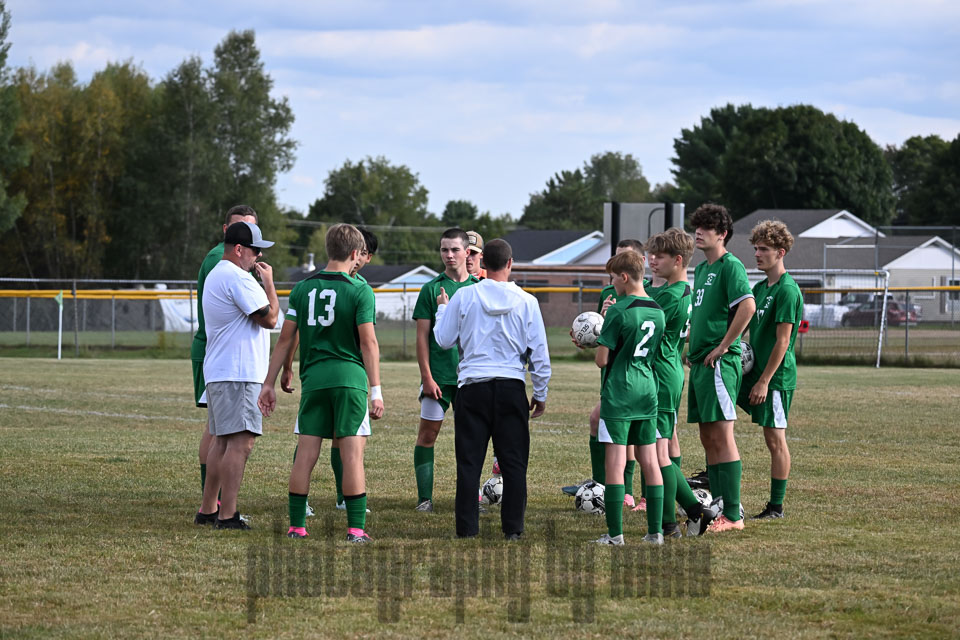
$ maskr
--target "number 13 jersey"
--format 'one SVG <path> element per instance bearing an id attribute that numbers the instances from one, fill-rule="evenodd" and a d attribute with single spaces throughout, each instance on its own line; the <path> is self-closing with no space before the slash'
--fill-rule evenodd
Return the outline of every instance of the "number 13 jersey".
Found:
<path id="1" fill-rule="evenodd" d="M 358 325 L 375 322 L 375 296 L 370 286 L 341 272 L 321 271 L 296 285 L 291 292 L 286 319 L 297 324 L 300 340 L 300 378 L 303 392 L 336 387 L 343 387 L 367 390 L 367 378 L 359 342 Z"/>

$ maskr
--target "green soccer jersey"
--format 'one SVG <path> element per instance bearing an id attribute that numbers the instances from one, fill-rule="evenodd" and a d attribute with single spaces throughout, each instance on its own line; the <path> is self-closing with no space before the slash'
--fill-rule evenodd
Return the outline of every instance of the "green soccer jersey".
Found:
<path id="1" fill-rule="evenodd" d="M 375 322 L 375 298 L 372 289 L 366 284 L 341 272 L 322 271 L 297 284 L 290 293 L 287 320 L 296 323 L 300 339 L 300 378 L 303 391 L 342 387 L 367 390 L 367 381 L 357 327 L 362 324 Z"/>
<path id="2" fill-rule="evenodd" d="M 198 329 L 194 336 L 191 346 L 191 360 L 200 362 L 204 361 L 206 344 L 205 326 L 202 305 L 201 304 L 205 279 L 211 270 L 223 259 L 224 245 L 222 241 L 208 252 L 201 265 L 198 275 L 196 295 L 197 309 Z"/>
<path id="3" fill-rule="evenodd" d="M 663 310 L 650 297 L 624 296 L 608 310 L 598 343 L 610 349 L 608 363 L 603 372 L 600 417 L 606 420 L 626 421 L 656 418 L 658 409 L 658 384 L 654 371 L 655 362 L 664 331 L 665 321 Z"/>
<path id="4" fill-rule="evenodd" d="M 422 286 L 412 315 L 415 320 L 426 319 L 430 320 L 429 343 L 429 362 L 432 378 L 439 385 L 456 385 L 458 380 L 459 350 L 454 348 L 444 350 L 437 345 L 433 332 L 436 319 L 437 304 L 436 299 L 442 287 L 448 296 L 452 298 L 455 292 L 461 288 L 475 284 L 480 281 L 470 274 L 464 282 L 457 282 L 452 279 L 444 271 Z"/>
<path id="5" fill-rule="evenodd" d="M 681 357 L 684 341 L 690 329 L 690 313 L 692 309 L 692 292 L 688 283 L 684 281 L 645 289 L 651 297 L 662 308 L 665 319 L 665 328 L 655 364 L 655 369 L 659 384 L 658 412 L 677 412 L 685 375 Z"/>
<path id="6" fill-rule="evenodd" d="M 693 290 L 693 307 L 691 319 L 689 358 L 691 362 L 698 364 L 715 348 L 721 343 L 735 314 L 736 306 L 745 299 L 753 296 L 745 268 L 741 261 L 731 253 L 727 252 L 711 265 L 705 261 L 696 266 Z M 728 351 L 733 354 L 740 355 L 740 342 L 739 337 L 730 346 Z"/>
<path id="7" fill-rule="evenodd" d="M 757 303 L 757 309 L 749 325 L 750 343 L 755 353 L 755 364 L 748 377 L 752 383 L 759 379 L 768 361 L 775 344 L 777 324 L 788 323 L 793 325 L 787 350 L 782 361 L 770 382 L 769 388 L 775 390 L 794 390 L 796 386 L 796 362 L 794 350 L 794 344 L 803 313 L 803 302 L 802 293 L 792 277 L 785 272 L 776 283 L 769 287 L 766 279 L 756 284 L 752 290 Z"/>

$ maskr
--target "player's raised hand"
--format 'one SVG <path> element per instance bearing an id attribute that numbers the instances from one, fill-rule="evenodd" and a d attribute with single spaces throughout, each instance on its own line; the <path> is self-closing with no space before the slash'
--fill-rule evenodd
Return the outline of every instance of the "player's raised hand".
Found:
<path id="1" fill-rule="evenodd" d="M 601 310 L 601 315 L 605 315 L 609 307 L 616 303 L 616 299 L 612 295 L 608 295 L 608 296 L 604 301 Z"/>
<path id="2" fill-rule="evenodd" d="M 371 402 L 371 406 L 370 415 L 372 419 L 377 420 L 383 417 L 384 411 L 384 404 L 382 399 L 376 399 Z"/>
<path id="3" fill-rule="evenodd" d="M 292 393 L 296 390 L 291 385 L 293 378 L 293 373 L 292 369 L 284 367 L 281 373 L 280 380 L 280 385 L 282 390 L 286 393 Z"/>
<path id="4" fill-rule="evenodd" d="M 257 404 L 263 416 L 268 418 L 272 413 L 276 406 L 276 393 L 274 387 L 271 385 L 264 384 L 258 397 Z"/>
<path id="5" fill-rule="evenodd" d="M 530 418 L 535 418 L 539 417 L 544 414 L 545 410 L 545 401 L 533 399 L 532 398 L 530 406 L 530 410 L 532 411 Z"/>
<path id="6" fill-rule="evenodd" d="M 440 289 L 440 294 L 438 295 L 436 300 L 438 305 L 446 305 L 449 301 L 449 297 L 442 286 Z"/>

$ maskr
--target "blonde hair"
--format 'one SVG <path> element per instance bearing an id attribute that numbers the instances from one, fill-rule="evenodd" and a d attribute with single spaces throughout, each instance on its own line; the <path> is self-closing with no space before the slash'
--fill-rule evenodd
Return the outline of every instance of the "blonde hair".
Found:
<path id="1" fill-rule="evenodd" d="M 749 240 L 751 245 L 762 244 L 774 249 L 775 250 L 783 249 L 785 253 L 791 249 L 794 243 L 794 238 L 784 223 L 778 220 L 764 220 L 757 224 L 752 230 Z"/>
<path id="2" fill-rule="evenodd" d="M 626 273 L 630 279 L 638 282 L 642 280 L 644 273 L 644 260 L 642 255 L 635 251 L 625 251 L 610 258 L 607 262 L 605 266 L 607 273 L 620 275 Z"/>
<path id="3" fill-rule="evenodd" d="M 363 251 L 366 245 L 363 235 L 357 228 L 350 224 L 340 223 L 330 227 L 326 233 L 325 244 L 328 259 L 335 261 L 346 261 L 354 250 Z"/>
<path id="4" fill-rule="evenodd" d="M 694 252 L 694 242 L 692 237 L 680 228 L 670 228 L 663 232 L 655 235 L 648 239 L 647 244 L 647 251 L 652 254 L 664 254 L 672 256 L 682 256 L 682 266 L 687 267 Z"/>

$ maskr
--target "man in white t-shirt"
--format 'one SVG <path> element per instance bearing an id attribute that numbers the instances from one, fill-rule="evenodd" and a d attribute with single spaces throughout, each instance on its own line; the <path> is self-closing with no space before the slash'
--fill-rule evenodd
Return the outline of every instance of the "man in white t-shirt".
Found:
<path id="1" fill-rule="evenodd" d="M 206 329 L 207 345 L 203 368 L 208 406 L 210 431 L 215 438 L 208 453 L 207 476 L 201 509 L 197 517 L 224 529 L 249 529 L 237 511 L 237 498 L 247 458 L 252 450 L 255 438 L 262 433 L 262 417 L 256 403 L 268 367 L 270 341 L 268 331 L 277 324 L 279 305 L 270 265 L 257 261 L 262 251 L 275 243 L 263 240 L 259 226 L 248 222 L 235 222 L 225 232 L 223 259 L 207 274 L 202 300 Z M 221 493 L 219 511 L 217 505 L 217 493 Z M 258 283 L 253 273 L 259 276 L 263 284 Z"/>

